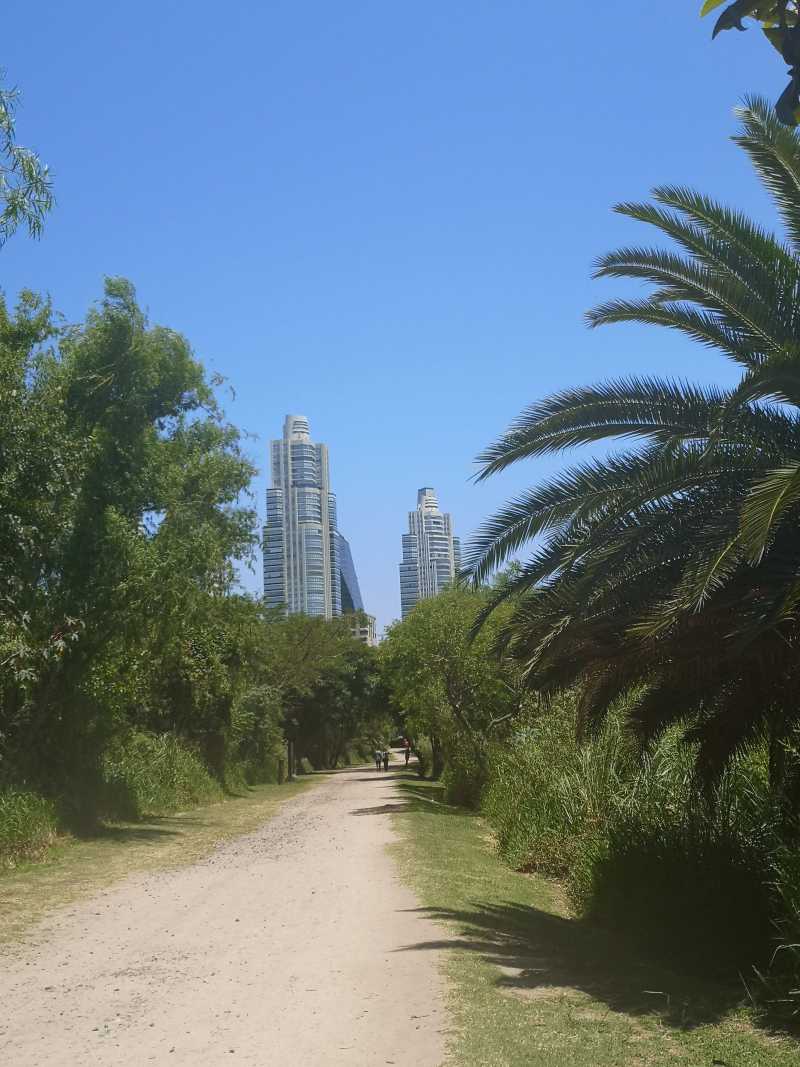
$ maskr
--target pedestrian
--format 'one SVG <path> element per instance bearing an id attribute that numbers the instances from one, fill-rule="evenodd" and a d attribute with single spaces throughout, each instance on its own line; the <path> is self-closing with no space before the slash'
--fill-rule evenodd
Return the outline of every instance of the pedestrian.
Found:
<path id="1" fill-rule="evenodd" d="M 377 747 L 374 753 L 374 758 L 376 766 L 376 770 L 379 771 L 381 770 L 382 758 L 382 753 Z"/>
<path id="2" fill-rule="evenodd" d="M 388 749 L 384 750 L 382 758 L 383 762 L 383 767 L 384 771 L 388 771 L 389 759 L 389 753 Z"/>
<path id="3" fill-rule="evenodd" d="M 408 768 L 410 758 L 411 750 L 411 743 L 409 738 L 404 738 L 404 744 L 405 764 Z"/>

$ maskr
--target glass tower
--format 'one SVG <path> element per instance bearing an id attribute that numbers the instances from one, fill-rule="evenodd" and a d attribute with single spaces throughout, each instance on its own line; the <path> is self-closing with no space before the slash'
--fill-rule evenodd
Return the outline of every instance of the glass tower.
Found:
<path id="1" fill-rule="evenodd" d="M 417 509 L 408 513 L 409 531 L 402 536 L 402 561 L 399 566 L 401 599 L 401 614 L 404 619 L 420 599 L 436 595 L 454 580 L 460 569 L 460 541 L 453 535 L 451 515 L 440 511 L 434 488 L 424 487 L 418 490 Z"/>
<path id="2" fill-rule="evenodd" d="M 337 533 L 338 555 L 340 567 L 341 583 L 341 609 L 343 614 L 350 614 L 364 611 L 364 607 L 357 575 L 355 569 L 349 544 L 347 540 L 339 533 Z"/>
<path id="3" fill-rule="evenodd" d="M 328 618 L 341 614 L 341 581 L 335 495 L 330 490 L 327 446 L 311 441 L 308 421 L 304 416 L 290 415 L 285 418 L 282 440 L 272 440 L 270 448 L 272 484 L 267 491 L 266 522 L 264 528 L 264 599 L 269 606 L 282 607 L 289 613 L 302 613 Z"/>

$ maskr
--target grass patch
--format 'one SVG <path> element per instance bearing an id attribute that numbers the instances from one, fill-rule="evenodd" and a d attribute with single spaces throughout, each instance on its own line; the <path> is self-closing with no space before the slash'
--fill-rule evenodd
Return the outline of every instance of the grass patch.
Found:
<path id="1" fill-rule="evenodd" d="M 92 836 L 81 839 L 69 836 L 60 837 L 43 863 L 20 865 L 14 871 L 0 872 L 0 943 L 18 939 L 51 909 L 89 895 L 134 873 L 189 864 L 206 856 L 222 841 L 253 831 L 272 815 L 281 803 L 309 787 L 312 778 L 277 786 L 272 784 L 255 786 L 225 801 L 169 816 L 151 818 L 143 822 L 118 822 L 103 824 Z"/>
<path id="2" fill-rule="evenodd" d="M 20 862 L 37 860 L 44 856 L 56 837 L 57 825 L 56 811 L 52 802 L 34 793 L 7 789 L 0 791 L 0 868 L 17 866 Z"/>
<path id="3" fill-rule="evenodd" d="M 716 1064 L 728 1067 L 788 1067 L 800 1061 L 800 1045 L 791 1037 L 771 1031 L 743 1006 L 744 988 L 691 980 L 664 969 L 644 952 L 623 945 L 609 933 L 569 917 L 559 885 L 539 875 L 523 875 L 510 870 L 497 855 L 483 819 L 443 803 L 442 788 L 432 783 L 402 782 L 406 803 L 395 819 L 404 840 L 397 857 L 405 879 L 420 896 L 425 911 L 447 928 L 442 941 L 450 946 L 446 967 L 453 1024 L 447 1063 L 459 1067 L 693 1067 Z"/>

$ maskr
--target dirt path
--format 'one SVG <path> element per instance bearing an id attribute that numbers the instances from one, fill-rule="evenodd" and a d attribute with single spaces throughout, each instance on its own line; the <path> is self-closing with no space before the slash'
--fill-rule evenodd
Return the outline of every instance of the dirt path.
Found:
<path id="1" fill-rule="evenodd" d="M 391 1064 L 436 1067 L 441 1062 L 445 1019 L 436 953 L 403 950 L 408 946 L 442 937 L 439 929 L 416 912 L 415 897 L 400 884 L 384 847 L 392 838 L 390 811 L 398 802 L 394 776 L 358 770 L 335 774 L 288 804 L 258 831 L 225 844 L 199 864 L 175 870 L 138 875 L 79 904 L 54 912 L 27 942 L 0 956 L 0 1063 L 15 1067 L 70 1067 L 154 1064 L 218 1067 L 226 1062 L 253 1065 Z"/>

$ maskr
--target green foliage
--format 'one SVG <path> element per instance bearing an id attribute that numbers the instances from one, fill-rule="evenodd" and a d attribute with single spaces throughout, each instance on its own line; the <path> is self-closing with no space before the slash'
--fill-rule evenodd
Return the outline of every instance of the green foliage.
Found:
<path id="1" fill-rule="evenodd" d="M 115 742 L 102 759 L 103 796 L 99 803 L 104 814 L 111 817 L 134 820 L 149 816 L 166 814 L 222 798 L 221 786 L 211 775 L 199 756 L 172 734 L 157 736 L 141 733 L 135 733 Z"/>
<path id="2" fill-rule="evenodd" d="M 490 779 L 483 798 L 483 808 L 494 828 L 502 856 L 516 869 L 538 870 L 549 875 L 564 876 L 571 870 L 586 838 L 592 836 L 606 821 L 612 799 L 618 794 L 623 768 L 627 769 L 632 757 L 617 718 L 599 735 L 580 746 L 576 744 L 578 694 L 564 692 L 547 705 L 536 708 L 520 722 L 506 745 L 493 749 Z"/>
<path id="3" fill-rule="evenodd" d="M 762 840 L 751 840 L 732 829 L 695 816 L 684 821 L 645 819 L 639 811 L 617 812 L 602 835 L 586 841 L 570 880 L 571 895 L 581 913 L 640 941 L 646 941 L 657 954 L 700 972 L 714 971 L 726 977 L 768 966 L 773 949 L 774 928 L 771 895 L 764 879 L 765 852 Z"/>
<path id="4" fill-rule="evenodd" d="M 772 961 L 772 976 L 766 976 L 767 995 L 772 999 L 778 999 L 788 1006 L 795 1015 L 800 1014 L 800 852 L 797 848 L 781 847 L 774 857 L 772 872 L 774 890 L 777 897 L 777 911 L 776 922 L 778 942 Z"/>
<path id="5" fill-rule="evenodd" d="M 795 486 L 800 459 L 800 426 L 795 292 L 800 288 L 800 137 L 779 124 L 768 105 L 754 100 L 741 112 L 742 128 L 736 139 L 747 153 L 784 221 L 785 237 L 775 237 L 741 215 L 690 189 L 664 186 L 653 191 L 654 203 L 619 205 L 621 214 L 653 226 L 671 241 L 668 250 L 631 247 L 606 255 L 598 262 L 597 276 L 646 280 L 655 288 L 644 300 L 612 300 L 591 312 L 591 325 L 630 321 L 667 326 L 724 353 L 743 370 L 735 388 L 702 387 L 656 378 L 628 378 L 565 391 L 534 404 L 480 458 L 482 479 L 520 460 L 583 445 L 624 442 L 624 449 L 571 467 L 518 497 L 483 525 L 466 556 L 475 584 L 532 541 L 534 552 L 488 606 L 515 602 L 496 646 L 519 664 L 528 686 L 547 696 L 573 686 L 581 692 L 578 729 L 590 733 L 619 698 L 625 698 L 629 724 L 644 747 L 674 723 L 684 723 L 696 748 L 698 773 L 710 789 L 729 761 L 767 727 L 775 754 L 798 723 L 800 605 L 800 501 Z M 772 785 L 791 811 L 800 803 L 797 760 L 771 760 Z"/>
<path id="6" fill-rule="evenodd" d="M 433 753 L 431 744 L 426 738 L 422 737 L 416 740 L 414 744 L 413 751 L 417 758 L 417 770 L 418 776 L 424 779 L 432 774 L 433 760 Z"/>
<path id="7" fill-rule="evenodd" d="M 750 18 L 759 23 L 769 43 L 775 48 L 789 68 L 790 82 L 776 103 L 775 112 L 781 122 L 789 126 L 795 126 L 800 120 L 800 6 L 796 0 L 734 0 L 717 17 L 712 34 L 712 38 L 722 31 L 732 29 L 745 30 L 743 19 Z M 727 0 L 705 0 L 700 13 L 703 17 L 718 8 Z"/>
<path id="8" fill-rule="evenodd" d="M 102 302 L 81 326 L 59 328 L 47 303 L 25 293 L 14 315 L 0 303 L 0 663 L 0 757 L 5 778 L 29 781 L 48 794 L 63 797 L 77 819 L 89 818 L 100 791 L 102 752 L 132 728 L 179 734 L 196 746 L 221 781 L 233 706 L 241 689 L 259 684 L 254 674 L 265 622 L 254 602 L 231 595 L 234 558 L 247 558 L 255 543 L 254 512 L 239 502 L 255 470 L 240 451 L 238 431 L 226 424 L 204 373 L 185 340 L 170 330 L 149 326 L 128 283 L 111 279 Z"/>
<path id="9" fill-rule="evenodd" d="M 796 929 L 797 881 L 783 858 L 790 854 L 781 843 L 768 783 L 768 750 L 764 741 L 755 743 L 729 766 L 707 802 L 698 802 L 692 771 L 693 754 L 673 728 L 641 759 L 624 728 L 625 708 L 617 708 L 601 730 L 579 745 L 574 738 L 580 695 L 567 693 L 519 723 L 509 744 L 492 751 L 490 781 L 483 797 L 483 809 L 495 831 L 502 856 L 515 868 L 563 878 L 576 913 L 614 929 L 674 962 L 695 970 L 713 970 L 729 976 L 768 967 L 775 947 L 776 924 L 787 948 L 770 972 L 774 981 L 792 971 L 791 938 Z"/>
<path id="10" fill-rule="evenodd" d="M 35 153 L 17 144 L 15 137 L 15 111 L 20 95 L 18 89 L 0 89 L 0 247 L 21 225 L 25 225 L 32 237 L 40 237 L 44 218 L 54 205 L 51 177 L 47 166 L 43 164 Z M 0 81 L 4 74 L 0 69 Z"/>
<path id="11" fill-rule="evenodd" d="M 380 649 L 382 670 L 405 733 L 418 743 L 423 736 L 431 747 L 431 773 L 437 778 L 445 762 L 449 765 L 447 783 L 454 796 L 476 803 L 485 778 L 487 744 L 503 736 L 525 699 L 513 666 L 487 655 L 500 625 L 499 615 L 476 639 L 472 635 L 475 619 L 487 601 L 484 593 L 454 588 L 420 602 L 406 619 L 390 627 Z"/>
<path id="12" fill-rule="evenodd" d="M 56 811 L 53 803 L 37 794 L 3 788 L 0 792 L 0 867 L 13 866 L 20 861 L 40 859 L 55 838 L 57 827 Z"/>
<path id="13" fill-rule="evenodd" d="M 333 769 L 345 760 L 349 749 L 356 746 L 368 751 L 387 733 L 386 700 L 379 673 L 376 651 L 352 637 L 348 620 L 341 618 L 329 620 L 301 615 L 291 615 L 271 623 L 268 654 L 272 674 L 283 679 L 281 690 L 285 710 L 284 732 L 295 744 L 298 756 L 307 757 L 314 767 Z"/>

